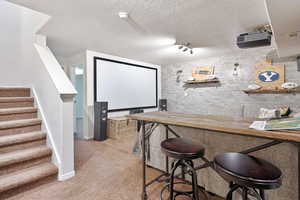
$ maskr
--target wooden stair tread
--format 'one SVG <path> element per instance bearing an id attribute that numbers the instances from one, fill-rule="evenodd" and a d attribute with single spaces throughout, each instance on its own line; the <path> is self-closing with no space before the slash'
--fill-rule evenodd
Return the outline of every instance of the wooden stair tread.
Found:
<path id="1" fill-rule="evenodd" d="M 48 163 L 40 164 L 33 167 L 27 168 L 13 173 L 7 174 L 3 176 L 0 177 L 0 192 L 2 192 L 31 183 L 58 173 L 58 171 L 57 167 L 53 164 L 49 162 Z"/>
<path id="2" fill-rule="evenodd" d="M 25 119 L 23 120 L 18 120 L 6 121 L 0 122 L 0 130 L 2 129 L 6 129 L 22 127 L 34 125 L 39 125 L 43 122 L 41 120 L 37 119 Z"/>
<path id="3" fill-rule="evenodd" d="M 31 113 L 35 113 L 37 112 L 37 108 L 31 107 L 19 107 L 15 108 L 6 108 L 0 109 L 0 115 L 15 114 Z"/>
<path id="4" fill-rule="evenodd" d="M 32 97 L 0 97 L 0 103 L 6 103 L 21 102 L 34 102 L 34 98 Z"/>
<path id="5" fill-rule="evenodd" d="M 22 90 L 30 91 L 30 88 L 24 87 L 0 87 L 0 92 L 3 91 L 24 91 Z"/>
<path id="6" fill-rule="evenodd" d="M 0 96 L 3 97 L 29 97 L 30 95 L 30 88 L 14 88 L 4 87 L 0 87 Z"/>
<path id="7" fill-rule="evenodd" d="M 50 156 L 52 152 L 52 150 L 48 147 L 46 145 L 44 146 L 40 146 L 26 149 L 22 150 L 12 151 L 14 152 L 5 153 L 0 155 L 0 167 L 2 167 L 10 165 L 17 163 L 20 163 L 26 161 L 43 157 Z"/>
<path id="8" fill-rule="evenodd" d="M 46 133 L 41 131 L 36 131 L 38 132 L 31 132 L 19 134 L 12 135 L 0 136 L 0 147 L 11 146 L 9 145 L 19 144 L 27 142 L 29 142 L 33 141 L 46 139 Z"/>

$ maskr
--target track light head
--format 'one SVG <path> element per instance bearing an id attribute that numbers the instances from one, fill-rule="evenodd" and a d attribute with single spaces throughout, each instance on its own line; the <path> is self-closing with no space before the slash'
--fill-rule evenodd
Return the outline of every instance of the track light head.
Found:
<path id="1" fill-rule="evenodd" d="M 192 55 L 193 53 L 194 55 L 194 51 L 192 47 L 191 48 L 191 43 L 187 42 L 179 44 L 178 45 L 178 49 L 182 51 L 183 52 L 190 52 L 188 53 Z"/>

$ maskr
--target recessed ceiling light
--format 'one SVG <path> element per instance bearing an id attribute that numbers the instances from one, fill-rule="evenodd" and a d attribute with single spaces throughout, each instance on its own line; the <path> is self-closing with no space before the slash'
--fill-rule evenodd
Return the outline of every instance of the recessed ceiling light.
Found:
<path id="1" fill-rule="evenodd" d="M 128 12 L 119 12 L 118 14 L 121 19 L 125 19 L 129 18 L 129 16 Z"/>

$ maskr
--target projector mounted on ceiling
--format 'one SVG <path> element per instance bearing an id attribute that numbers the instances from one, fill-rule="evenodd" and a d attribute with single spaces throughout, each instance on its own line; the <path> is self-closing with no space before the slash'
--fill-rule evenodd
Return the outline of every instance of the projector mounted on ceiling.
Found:
<path id="1" fill-rule="evenodd" d="M 267 31 L 258 31 L 256 32 L 252 32 L 248 33 L 240 34 L 237 39 L 237 46 L 240 48 L 251 48 L 265 46 L 269 46 L 271 45 L 272 33 Z"/>
<path id="2" fill-rule="evenodd" d="M 271 44 L 272 34 L 272 30 L 270 25 L 268 24 L 266 25 L 260 26 L 256 28 L 254 32 L 244 33 L 239 35 L 237 39 L 237 46 L 240 48 L 249 48 L 265 46 L 270 46 Z"/>

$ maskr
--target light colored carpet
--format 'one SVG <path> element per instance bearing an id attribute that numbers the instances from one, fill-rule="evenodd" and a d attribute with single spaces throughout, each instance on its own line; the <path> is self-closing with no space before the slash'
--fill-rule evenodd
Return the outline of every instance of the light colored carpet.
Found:
<path id="1" fill-rule="evenodd" d="M 8 198 L 10 200 L 140 200 L 142 178 L 141 163 L 140 159 L 130 153 L 134 139 L 129 137 L 118 140 L 107 140 L 106 142 L 84 141 L 76 141 L 75 145 L 76 153 L 75 159 L 76 161 L 76 177 L 64 182 L 54 181 L 51 182 L 20 193 Z M 159 200 L 159 194 L 163 184 L 155 184 L 148 189 L 149 200 Z M 148 177 L 152 178 L 160 174 L 159 172 L 153 169 L 148 169 Z M 213 197 L 209 200 L 219 200 L 220 198 Z M 181 200 L 188 198 L 177 198 Z"/>

